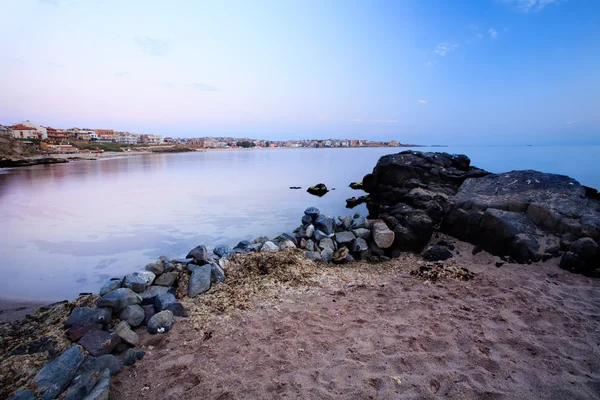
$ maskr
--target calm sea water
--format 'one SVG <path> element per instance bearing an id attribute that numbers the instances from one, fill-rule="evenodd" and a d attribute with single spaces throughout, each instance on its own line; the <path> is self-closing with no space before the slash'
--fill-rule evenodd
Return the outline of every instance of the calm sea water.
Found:
<path id="1" fill-rule="evenodd" d="M 264 235 L 273 237 L 282 232 L 289 232 L 298 226 L 305 207 L 316 206 L 327 215 L 345 215 L 356 211 L 367 213 L 363 205 L 351 211 L 345 209 L 345 199 L 362 193 L 347 188 L 350 182 L 357 181 L 372 170 L 380 156 L 406 149 L 369 148 L 365 149 L 277 149 L 142 155 L 0 171 L 0 296 L 49 300 L 75 298 L 79 292 L 96 292 L 106 279 L 141 269 L 145 264 L 161 255 L 177 258 L 185 256 L 188 250 L 201 243 L 210 248 L 221 243 L 235 245 L 238 241 Z M 502 172 L 514 169 L 532 169 L 569 175 L 586 185 L 600 188 L 599 160 L 600 146 L 580 147 L 454 147 L 420 150 L 468 154 L 474 165 L 493 172 Z M 309 195 L 304 189 L 321 181 L 335 190 L 320 198 Z M 301 186 L 303 190 L 290 190 L 289 186 Z"/>

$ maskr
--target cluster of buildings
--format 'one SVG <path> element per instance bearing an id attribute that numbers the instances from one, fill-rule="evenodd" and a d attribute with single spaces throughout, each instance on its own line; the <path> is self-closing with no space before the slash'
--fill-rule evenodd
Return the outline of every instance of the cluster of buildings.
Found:
<path id="1" fill-rule="evenodd" d="M 189 138 L 179 138 L 163 137 L 159 135 L 137 134 L 126 132 L 120 132 L 109 129 L 82 129 L 78 128 L 60 129 L 39 125 L 28 120 L 17 124 L 9 126 L 0 125 L 0 134 L 8 135 L 17 139 L 37 139 L 50 145 L 64 147 L 79 142 L 106 143 L 113 143 L 130 146 L 135 145 L 182 145 L 194 149 L 209 148 L 264 147 L 308 148 L 331 147 L 382 147 L 387 146 L 394 147 L 401 146 L 398 141 L 393 140 L 388 142 L 361 140 L 335 139 L 320 139 L 281 141 L 258 140 L 247 138 L 217 137 Z"/>
<path id="2" fill-rule="evenodd" d="M 5 134 L 17 139 L 35 139 L 56 144 L 66 144 L 76 141 L 104 143 L 114 143 L 126 145 L 133 145 L 142 144 L 151 145 L 164 144 L 163 136 L 155 135 L 136 134 L 127 132 L 119 132 L 109 129 L 82 129 L 78 128 L 60 129 L 41 125 L 28 120 L 20 123 L 9 126 L 0 125 L 0 134 Z"/>

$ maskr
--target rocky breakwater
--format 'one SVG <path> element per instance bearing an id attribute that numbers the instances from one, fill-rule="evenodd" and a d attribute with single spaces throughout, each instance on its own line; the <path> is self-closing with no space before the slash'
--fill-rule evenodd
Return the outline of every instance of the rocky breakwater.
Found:
<path id="1" fill-rule="evenodd" d="M 442 231 L 477 245 L 475 251 L 485 250 L 506 260 L 522 263 L 561 257 L 561 267 L 575 272 L 593 274 L 600 264 L 600 198 L 595 190 L 582 186 L 570 177 L 533 171 L 513 171 L 501 174 L 492 174 L 471 166 L 469 158 L 464 155 L 407 151 L 382 157 L 371 174 L 365 175 L 362 188 L 369 194 L 367 204 L 370 216 L 382 219 L 395 234 L 392 252 L 408 250 L 420 252 L 429 241 L 434 231 Z"/>
<path id="2" fill-rule="evenodd" d="M 453 198 L 461 185 L 466 179 L 487 176 L 488 172 L 470 166 L 470 159 L 463 155 L 452 155 L 445 153 L 426 153 L 408 151 L 381 157 L 371 174 L 366 175 L 362 182 L 362 189 L 368 193 L 367 202 L 370 217 L 381 219 L 396 234 L 392 248 L 397 251 L 421 251 L 429 241 L 433 232 L 438 229 L 444 217 L 453 205 Z"/>

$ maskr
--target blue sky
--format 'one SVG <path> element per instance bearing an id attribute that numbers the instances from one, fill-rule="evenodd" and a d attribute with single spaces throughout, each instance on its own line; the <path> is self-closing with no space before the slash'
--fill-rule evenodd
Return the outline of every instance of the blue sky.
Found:
<path id="1" fill-rule="evenodd" d="M 226 135 L 274 139 L 294 139 L 320 137 L 342 137 L 430 144 L 600 144 L 600 2 L 583 0 L 371 1 L 256 1 L 42 0 L 0 0 L 2 12 L 0 51 L 0 124 L 11 124 L 26 119 L 55 127 L 109 128 L 184 137 Z"/>

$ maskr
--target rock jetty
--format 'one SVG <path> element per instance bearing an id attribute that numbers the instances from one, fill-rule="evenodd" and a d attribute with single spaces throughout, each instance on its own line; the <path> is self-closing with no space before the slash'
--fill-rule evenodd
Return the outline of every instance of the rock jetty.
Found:
<path id="1" fill-rule="evenodd" d="M 371 217 L 381 219 L 396 235 L 391 249 L 399 251 L 422 251 L 435 231 L 442 231 L 462 240 L 475 244 L 477 250 L 484 250 L 513 262 L 526 263 L 558 257 L 562 268 L 583 274 L 596 274 L 600 263 L 600 198 L 594 189 L 584 187 L 570 177 L 533 171 L 513 171 L 501 174 L 492 174 L 471 166 L 469 158 L 464 155 L 452 155 L 445 153 L 427 153 L 407 151 L 380 158 L 372 173 L 363 178 L 363 188 L 368 194 L 367 207 Z"/>

